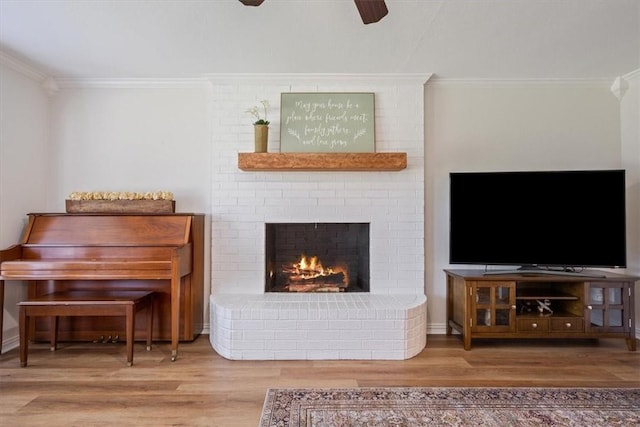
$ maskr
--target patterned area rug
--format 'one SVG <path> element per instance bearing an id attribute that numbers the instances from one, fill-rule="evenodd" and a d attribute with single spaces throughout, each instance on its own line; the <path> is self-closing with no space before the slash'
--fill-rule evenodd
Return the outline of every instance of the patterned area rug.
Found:
<path id="1" fill-rule="evenodd" d="M 357 388 L 353 389 L 268 389 L 259 426 L 264 427 L 336 427 L 465 426 L 640 426 L 640 389 L 603 388 Z"/>

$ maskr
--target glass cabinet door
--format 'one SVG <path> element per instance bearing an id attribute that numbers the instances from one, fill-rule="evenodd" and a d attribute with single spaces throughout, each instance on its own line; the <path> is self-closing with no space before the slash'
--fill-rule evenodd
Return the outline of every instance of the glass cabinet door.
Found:
<path id="1" fill-rule="evenodd" d="M 629 318 L 629 288 L 623 283 L 601 283 L 594 282 L 587 283 L 585 289 L 587 312 L 587 327 L 593 331 L 612 332 L 624 332 L 628 330 Z"/>
<path id="2" fill-rule="evenodd" d="M 473 317 L 471 321 L 472 330 L 479 331 L 510 331 L 515 329 L 515 283 L 511 282 L 475 282 L 471 289 L 471 302 Z"/>

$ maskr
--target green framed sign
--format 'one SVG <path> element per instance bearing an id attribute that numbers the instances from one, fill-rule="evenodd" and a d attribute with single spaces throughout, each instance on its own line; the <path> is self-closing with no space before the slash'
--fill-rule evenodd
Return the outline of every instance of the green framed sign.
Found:
<path id="1" fill-rule="evenodd" d="M 312 92 L 308 93 L 281 93 L 280 135 L 281 141 L 280 152 L 375 152 L 375 134 L 374 93 L 331 93 Z"/>

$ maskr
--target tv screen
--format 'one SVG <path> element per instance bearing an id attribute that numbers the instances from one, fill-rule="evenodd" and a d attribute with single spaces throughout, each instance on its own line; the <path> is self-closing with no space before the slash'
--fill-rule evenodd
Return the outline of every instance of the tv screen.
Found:
<path id="1" fill-rule="evenodd" d="M 584 170 L 577 171 L 493 172 L 462 172 L 450 173 L 450 264 L 511 265 L 526 267 L 557 267 L 567 270 L 578 268 L 597 267 L 613 268 L 626 266 L 625 187 L 625 170 Z"/>

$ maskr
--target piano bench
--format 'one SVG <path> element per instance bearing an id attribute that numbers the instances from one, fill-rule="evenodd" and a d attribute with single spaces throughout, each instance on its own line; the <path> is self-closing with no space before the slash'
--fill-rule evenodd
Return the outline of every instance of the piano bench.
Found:
<path id="1" fill-rule="evenodd" d="M 51 350 L 55 351 L 57 344 L 58 316 L 126 316 L 126 338 L 127 366 L 133 366 L 133 348 L 135 328 L 135 316 L 138 311 L 146 308 L 147 316 L 147 322 L 146 341 L 147 351 L 151 349 L 153 325 L 153 304 L 154 292 L 148 291 L 110 291 L 106 290 L 94 291 L 84 291 L 76 290 L 51 293 L 18 303 L 19 309 L 20 366 L 26 367 L 27 363 L 29 336 L 32 318 L 40 316 L 52 317 L 51 338 Z"/>

